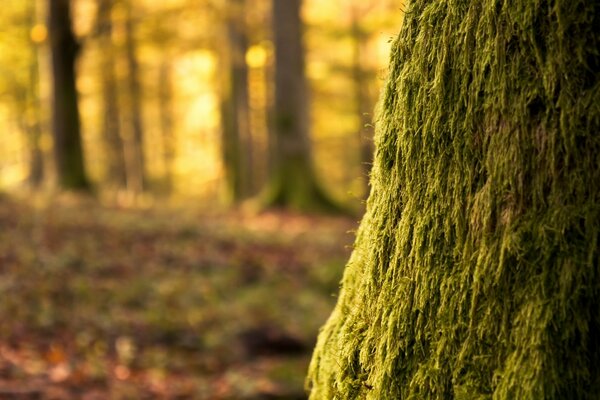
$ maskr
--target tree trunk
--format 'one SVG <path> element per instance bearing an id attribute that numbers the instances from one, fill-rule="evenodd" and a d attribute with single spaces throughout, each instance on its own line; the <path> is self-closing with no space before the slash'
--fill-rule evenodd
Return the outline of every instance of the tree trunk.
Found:
<path id="1" fill-rule="evenodd" d="M 19 127 L 24 134 L 27 145 L 27 154 L 29 166 L 27 181 L 28 185 L 33 189 L 39 188 L 43 182 L 44 176 L 44 156 L 40 144 L 42 132 L 41 122 L 40 107 L 38 93 L 38 69 L 37 59 L 34 58 L 29 70 L 29 85 L 21 90 L 17 94 L 17 111 L 20 116 L 19 121 Z"/>
<path id="2" fill-rule="evenodd" d="M 101 65 L 101 71 L 103 106 L 103 130 L 106 159 L 106 178 L 109 185 L 116 189 L 122 189 L 126 187 L 126 174 L 124 148 L 120 127 L 120 114 L 118 104 L 118 89 L 115 71 L 115 47 L 112 38 L 113 27 L 112 16 L 113 0 L 99 0 L 97 28 L 102 56 Z"/>
<path id="3" fill-rule="evenodd" d="M 42 185 L 44 178 L 44 155 L 40 144 L 42 135 L 42 109 L 40 97 L 40 83 L 39 41 L 40 39 L 34 39 L 30 44 L 30 54 L 31 64 L 29 65 L 28 78 L 29 83 L 24 94 L 24 109 L 20 110 L 23 129 L 27 136 L 29 165 L 28 183 L 32 188 L 37 189 Z M 31 27 L 35 26 L 38 18 L 38 11 L 35 0 L 28 0 L 27 4 L 28 8 L 27 16 L 28 20 L 27 26 Z"/>
<path id="4" fill-rule="evenodd" d="M 273 131 L 271 137 L 273 144 L 270 148 L 275 151 L 266 199 L 267 206 L 290 208 L 302 211 L 340 211 L 338 207 L 325 193 L 318 183 L 312 164 L 311 147 L 309 133 L 308 88 L 304 71 L 304 53 L 302 43 L 301 0 L 273 0 L 273 10 L 272 14 L 275 51 L 275 90 Z"/>
<path id="5" fill-rule="evenodd" d="M 173 180 L 175 155 L 175 143 L 176 139 L 174 130 L 173 105 L 172 66 L 167 54 L 165 54 L 165 58 L 161 63 L 159 73 L 159 105 L 161 133 L 163 148 L 163 159 L 165 170 L 165 188 L 167 192 L 171 192 L 173 188 Z"/>
<path id="6" fill-rule="evenodd" d="M 222 79 L 222 149 L 226 183 L 226 194 L 228 202 L 236 203 L 250 196 L 253 190 L 252 159 L 252 143 L 249 122 L 248 83 L 248 71 L 245 58 L 247 47 L 247 36 L 245 22 L 245 0 L 235 0 L 230 3 L 226 10 L 226 27 L 228 43 L 221 51 L 221 63 L 225 72 Z"/>
<path id="7" fill-rule="evenodd" d="M 596 399 L 600 390 L 600 249 L 600 54 L 600 3 L 580 0 L 515 1 L 510 5 L 489 0 L 456 3 L 439 0 L 411 1 L 399 36 L 393 47 L 389 75 L 378 114 L 371 194 L 343 280 L 339 302 L 320 334 L 307 379 L 314 399 Z"/>
<path id="8" fill-rule="evenodd" d="M 142 193 L 145 189 L 146 183 L 145 170 L 144 141 L 142 111 L 142 99 L 139 72 L 139 64 L 136 53 L 136 47 L 133 14 L 133 4 L 131 0 L 127 0 L 125 5 L 127 14 L 125 21 L 125 45 L 126 59 L 128 70 L 127 78 L 128 92 L 128 114 L 126 118 L 128 125 L 128 129 L 125 135 L 125 146 L 127 165 L 127 185 L 130 191 L 134 193 Z"/>
<path id="9" fill-rule="evenodd" d="M 62 189 L 89 190 L 89 183 L 85 171 L 80 128 L 80 119 L 77 100 L 75 65 L 79 47 L 72 31 L 71 22 L 70 0 L 49 0 L 49 26 L 50 44 L 52 56 L 52 105 L 54 152 L 58 183 Z"/>
<path id="10" fill-rule="evenodd" d="M 36 49 L 34 49 L 35 54 L 32 55 L 34 61 L 30 67 L 30 80 L 28 100 L 30 106 L 28 116 L 26 123 L 28 136 L 29 158 L 29 172 L 28 179 L 29 185 L 33 188 L 39 188 L 42 184 L 44 180 L 44 155 L 40 144 L 42 135 L 41 110 L 41 106 L 39 98 L 39 66 Z"/>

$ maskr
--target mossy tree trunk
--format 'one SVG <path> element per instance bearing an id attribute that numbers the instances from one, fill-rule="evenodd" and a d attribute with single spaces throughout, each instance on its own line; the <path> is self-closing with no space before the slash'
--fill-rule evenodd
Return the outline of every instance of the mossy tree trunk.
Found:
<path id="1" fill-rule="evenodd" d="M 300 211 L 335 211 L 339 208 L 331 201 L 317 181 L 312 162 L 309 132 L 308 88 L 304 71 L 304 52 L 302 43 L 301 0 L 272 0 L 272 18 L 275 53 L 275 93 L 271 139 L 272 163 L 266 198 L 267 206 L 290 208 Z"/>
<path id="2" fill-rule="evenodd" d="M 58 183 L 61 188 L 71 190 L 88 190 L 90 186 L 85 170 L 80 127 L 80 118 L 78 106 L 78 96 L 76 88 L 76 60 L 79 49 L 79 45 L 72 30 L 70 0 L 50 0 L 49 5 L 49 26 L 50 45 L 52 57 L 52 123 L 54 143 L 54 152 Z"/>
<path id="3" fill-rule="evenodd" d="M 600 3 L 580 0 L 515 1 L 511 2 L 479 1 L 414 0 L 409 4 L 401 31 L 393 47 L 389 75 L 378 112 L 372 190 L 352 255 L 346 269 L 337 306 L 319 336 L 308 378 L 312 399 L 593 399 L 600 393 L 600 251 L 600 29 Z"/>

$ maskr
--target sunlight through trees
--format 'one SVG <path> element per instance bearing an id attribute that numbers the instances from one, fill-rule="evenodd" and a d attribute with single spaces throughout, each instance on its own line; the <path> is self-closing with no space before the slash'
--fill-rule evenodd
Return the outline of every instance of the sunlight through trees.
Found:
<path id="1" fill-rule="evenodd" d="M 300 197 L 331 198 L 346 207 L 358 209 L 365 196 L 371 149 L 370 125 L 377 89 L 383 80 L 391 33 L 401 14 L 400 8 L 388 0 L 380 0 L 365 8 L 357 1 L 322 2 L 307 0 L 298 5 L 298 62 L 282 55 L 277 68 L 276 33 L 271 27 L 281 26 L 272 5 L 291 7 L 292 3 L 276 1 L 244 2 L 177 0 L 160 2 L 121 0 L 9 0 L 0 13 L 0 21 L 8 28 L 2 32 L 0 65 L 6 72 L 0 80 L 0 124 L 5 131 L 0 148 L 0 189 L 94 187 L 94 192 L 103 198 L 124 201 L 144 197 L 168 196 L 189 197 L 224 205 L 262 197 L 260 202 L 286 207 L 306 208 Z M 296 173 L 290 174 L 293 158 L 279 136 L 282 106 L 295 113 L 307 156 Z M 64 46 L 50 46 L 56 34 L 48 23 L 50 12 L 60 5 L 69 6 L 73 35 Z M 295 64 L 304 66 L 296 71 L 304 90 L 276 89 Z M 51 84 L 60 76 L 74 76 Z"/>

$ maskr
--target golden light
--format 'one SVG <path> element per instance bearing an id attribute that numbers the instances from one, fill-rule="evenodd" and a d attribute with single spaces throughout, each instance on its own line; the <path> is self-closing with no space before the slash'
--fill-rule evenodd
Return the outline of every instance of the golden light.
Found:
<path id="1" fill-rule="evenodd" d="M 37 25 L 33 26 L 30 32 L 30 37 L 33 42 L 38 44 L 43 42 L 47 39 L 48 35 L 47 27 L 43 24 L 35 24 Z"/>
<path id="2" fill-rule="evenodd" d="M 247 65 L 251 68 L 258 68 L 262 67 L 266 64 L 268 56 L 266 49 L 261 45 L 252 45 L 246 53 L 246 61 Z"/>
<path id="3" fill-rule="evenodd" d="M 378 63 L 381 65 L 385 65 L 389 58 L 392 44 L 395 38 L 392 34 L 388 34 L 380 33 L 377 38 L 377 42 L 376 47 Z"/>
<path id="4" fill-rule="evenodd" d="M 47 152 L 52 150 L 53 146 L 53 141 L 52 136 L 48 133 L 43 133 L 40 138 L 40 143 L 39 141 L 40 148 L 42 151 L 46 151 Z"/>
<path id="5" fill-rule="evenodd" d="M 324 79 L 328 76 L 329 72 L 329 66 L 327 63 L 320 61 L 312 61 L 307 63 L 307 74 L 311 79 L 315 80 L 319 80 Z"/>

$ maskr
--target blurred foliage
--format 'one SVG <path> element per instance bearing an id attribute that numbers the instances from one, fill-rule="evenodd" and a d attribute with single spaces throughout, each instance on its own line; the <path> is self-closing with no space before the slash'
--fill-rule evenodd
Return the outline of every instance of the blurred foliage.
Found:
<path id="1" fill-rule="evenodd" d="M 124 21 L 127 17 L 127 4 L 131 3 L 141 86 L 146 166 L 152 194 L 164 192 L 166 175 L 172 173 L 173 193 L 213 201 L 221 197 L 223 175 L 220 152 L 220 124 L 218 90 L 218 49 L 227 45 L 222 26 L 228 3 L 221 0 L 188 0 L 150 1 L 117 0 L 111 14 L 114 27 L 112 38 L 117 54 L 115 61 L 116 80 L 126 80 L 127 65 L 122 55 L 125 39 Z M 364 5 L 358 1 L 330 0 L 326 1 L 306 0 L 304 6 L 306 69 L 311 86 L 311 128 L 317 171 L 330 192 L 347 202 L 358 201 L 364 194 L 364 174 L 361 168 L 359 135 L 362 111 L 357 110 L 353 88 L 352 25 L 357 22 L 368 52 L 364 59 L 371 101 L 375 101 L 384 73 L 390 39 L 400 19 L 400 3 L 380 0 Z M 20 187 L 26 182 L 29 159 L 23 125 L 30 119 L 39 119 L 43 130 L 40 146 L 45 153 L 46 170 L 52 175 L 51 140 L 48 130 L 49 72 L 45 23 L 46 2 L 42 0 L 5 0 L 0 11 L 0 114 L 0 188 Z M 98 14 L 98 0 L 74 0 L 74 28 L 83 46 L 78 65 L 78 83 L 86 164 L 92 179 L 101 190 L 106 179 L 107 165 L 102 132 L 102 92 L 101 75 L 103 53 L 96 26 Z M 273 51 L 270 39 L 269 0 L 253 1 L 246 17 L 249 49 L 245 59 L 249 67 L 250 126 L 254 143 L 256 176 L 265 178 L 268 158 L 268 112 L 272 98 L 270 83 L 272 72 Z M 24 111 L 22 94 L 31 83 L 27 70 L 35 57 L 39 58 L 39 95 L 43 108 L 37 115 Z M 169 105 L 172 132 L 161 132 L 161 114 L 164 110 L 162 87 L 165 78 L 171 82 Z M 120 113 L 127 113 L 128 94 L 119 94 Z M 172 172 L 165 158 L 167 150 L 174 154 Z"/>
<path id="2" fill-rule="evenodd" d="M 220 399 L 269 398 L 294 399 L 303 397 L 303 380 L 317 332 L 333 306 L 354 223 L 346 219 L 270 213 L 261 215 L 229 214 L 210 214 L 189 208 L 135 209 L 106 208 L 91 200 L 63 197 L 49 201 L 4 198 L 0 200 L 0 320 L 0 393 L 19 395 L 22 387 L 45 398 L 109 398 L 113 399 L 168 398 Z"/>

